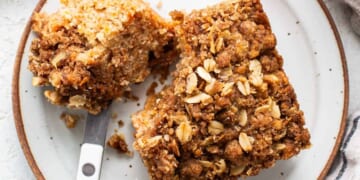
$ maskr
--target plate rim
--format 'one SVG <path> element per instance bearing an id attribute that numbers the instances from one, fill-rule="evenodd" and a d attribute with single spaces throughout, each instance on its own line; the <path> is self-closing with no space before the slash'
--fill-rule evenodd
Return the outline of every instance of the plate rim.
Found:
<path id="1" fill-rule="evenodd" d="M 31 25 L 32 23 L 31 18 L 33 14 L 40 11 L 45 4 L 47 0 L 39 0 L 36 5 L 25 27 L 20 40 L 16 54 L 13 70 L 12 85 L 12 94 L 11 92 L 12 100 L 12 104 L 14 121 L 17 134 L 21 147 L 29 166 L 36 178 L 36 179 L 43 180 L 45 179 L 39 167 L 38 166 L 29 146 L 26 135 L 25 131 L 22 117 L 20 104 L 19 83 L 20 69 L 24 51 L 29 35 L 31 31 Z M 335 144 L 329 157 L 325 165 L 322 170 L 317 179 L 325 179 L 326 176 L 337 154 L 339 149 L 345 132 L 347 121 L 349 102 L 349 81 L 347 63 L 346 57 L 343 44 L 338 30 L 334 20 L 325 4 L 323 0 L 317 0 L 317 1 L 324 13 L 330 25 L 336 40 L 340 55 L 343 73 L 344 87 L 344 100 L 342 116 L 340 127 Z"/>

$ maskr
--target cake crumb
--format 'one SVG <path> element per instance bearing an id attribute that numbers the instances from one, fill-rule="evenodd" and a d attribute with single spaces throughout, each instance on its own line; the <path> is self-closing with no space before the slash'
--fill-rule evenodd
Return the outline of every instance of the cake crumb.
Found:
<path id="1" fill-rule="evenodd" d="M 125 126 L 124 125 L 124 124 L 123 120 L 119 120 L 118 122 L 118 126 L 121 127 Z"/>
<path id="2" fill-rule="evenodd" d="M 119 115 L 115 112 L 113 112 L 111 116 L 111 119 L 116 119 L 118 116 Z"/>
<path id="3" fill-rule="evenodd" d="M 163 4 L 162 0 L 159 0 L 156 6 L 158 10 L 161 10 L 163 6 Z"/>
<path id="4" fill-rule="evenodd" d="M 65 123 L 66 127 L 69 128 L 74 128 L 76 126 L 77 122 L 80 118 L 79 115 L 72 114 L 65 112 L 63 112 L 60 117 Z"/>
<path id="5" fill-rule="evenodd" d="M 126 91 L 124 94 L 125 99 L 126 97 L 125 102 L 127 102 L 126 99 L 133 101 L 138 101 L 139 99 L 139 97 L 138 97 L 131 92 L 130 91 Z"/>
<path id="6" fill-rule="evenodd" d="M 129 151 L 128 146 L 125 139 L 124 134 L 120 133 L 114 133 L 110 138 L 107 143 L 111 148 L 116 149 L 119 153 L 124 154 L 126 154 L 131 157 L 132 155 L 133 157 L 133 152 Z"/>
<path id="7" fill-rule="evenodd" d="M 146 92 L 146 96 L 149 96 L 155 94 L 155 90 L 158 85 L 156 82 L 153 82 L 149 87 Z"/>

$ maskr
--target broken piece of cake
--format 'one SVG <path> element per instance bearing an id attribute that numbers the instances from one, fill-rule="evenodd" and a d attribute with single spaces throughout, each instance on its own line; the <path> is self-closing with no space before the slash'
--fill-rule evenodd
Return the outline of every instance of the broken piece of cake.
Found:
<path id="1" fill-rule="evenodd" d="M 70 108 L 82 108 L 95 115 L 106 108 L 111 100 L 121 97 L 124 91 L 129 91 L 129 84 L 142 82 L 149 74 L 153 66 L 168 65 L 177 55 L 173 48 L 174 36 L 172 24 L 163 19 L 151 9 L 149 5 L 141 0 L 61 0 L 62 6 L 58 11 L 52 14 L 38 13 L 34 15 L 32 30 L 39 36 L 33 40 L 31 47 L 31 54 L 29 58 L 29 69 L 33 72 L 34 77 L 32 82 L 34 86 L 50 86 L 54 89 L 43 92 L 47 99 L 53 104 L 66 106 Z"/>
<path id="2" fill-rule="evenodd" d="M 295 93 L 283 69 L 283 60 L 276 50 L 276 39 L 271 30 L 270 24 L 259 0 L 226 0 L 219 4 L 200 10 L 195 10 L 187 16 L 175 11 L 172 15 L 179 24 L 175 29 L 178 40 L 178 47 L 181 51 L 181 59 L 173 75 L 174 79 L 172 84 L 157 94 L 149 97 L 143 111 L 138 112 L 132 116 L 132 121 L 136 131 L 134 147 L 140 154 L 145 165 L 148 169 L 151 179 L 235 179 L 242 177 L 257 175 L 262 169 L 274 166 L 277 160 L 286 160 L 296 155 L 302 150 L 310 147 L 310 134 L 306 127 L 303 113 L 299 108 Z"/>

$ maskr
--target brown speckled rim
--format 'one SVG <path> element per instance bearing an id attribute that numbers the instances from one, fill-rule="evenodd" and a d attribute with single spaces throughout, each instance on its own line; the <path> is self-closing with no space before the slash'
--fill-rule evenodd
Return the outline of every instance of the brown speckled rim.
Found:
<path id="1" fill-rule="evenodd" d="M 343 71 L 344 87 L 344 98 L 343 113 L 339 131 L 336 140 L 335 145 L 325 166 L 321 172 L 318 178 L 318 180 L 324 180 L 327 175 L 336 156 L 340 147 L 346 128 L 348 111 L 349 101 L 349 81 L 346 57 L 342 41 L 334 20 L 331 15 L 323 0 L 318 0 L 318 2 L 323 10 L 330 24 L 332 29 L 338 45 L 341 58 Z"/>
<path id="2" fill-rule="evenodd" d="M 26 135 L 22 118 L 20 102 L 19 89 L 19 79 L 21 63 L 23 55 L 27 40 L 29 36 L 31 29 L 31 20 L 29 20 L 25 28 L 20 41 L 17 52 L 14 67 L 14 72 L 12 82 L 12 92 L 13 114 L 16 128 L 21 147 L 27 160 L 30 167 L 35 176 L 39 180 L 43 180 L 45 179 L 34 158 L 28 143 Z M 325 179 L 326 176 L 335 158 L 340 147 L 341 143 L 346 127 L 346 121 L 348 112 L 349 94 L 349 85 L 348 72 L 347 67 L 346 58 L 343 45 L 337 28 L 335 23 L 330 13 L 325 4 L 322 0 L 318 0 L 319 4 L 323 10 L 330 24 L 335 36 L 341 57 L 342 66 L 343 70 L 344 88 L 344 101 L 342 118 L 339 131 L 336 140 L 335 145 L 329 158 L 325 166 L 318 177 L 319 180 Z M 32 13 L 39 12 L 44 5 L 47 0 L 39 0 Z"/>

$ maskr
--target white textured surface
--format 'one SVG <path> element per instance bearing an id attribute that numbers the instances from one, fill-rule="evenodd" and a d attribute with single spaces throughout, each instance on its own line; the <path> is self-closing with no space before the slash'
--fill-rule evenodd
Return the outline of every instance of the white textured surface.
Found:
<path id="1" fill-rule="evenodd" d="M 13 64 L 18 43 L 25 24 L 30 14 L 36 3 L 36 0 L 0 0 L 0 87 L 0 179 L 13 180 L 28 180 L 35 179 L 30 170 L 25 159 L 19 144 L 14 126 L 11 105 L 11 84 Z M 350 9 L 338 0 L 325 0 L 337 24 L 343 40 L 348 62 L 350 81 L 350 113 L 354 112 L 354 110 L 360 108 L 360 79 L 358 67 L 360 67 L 360 55 L 359 51 L 360 47 L 360 38 L 355 35 L 352 31 L 348 20 L 350 16 Z"/>

